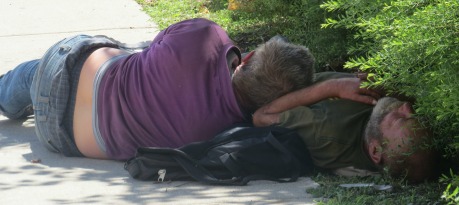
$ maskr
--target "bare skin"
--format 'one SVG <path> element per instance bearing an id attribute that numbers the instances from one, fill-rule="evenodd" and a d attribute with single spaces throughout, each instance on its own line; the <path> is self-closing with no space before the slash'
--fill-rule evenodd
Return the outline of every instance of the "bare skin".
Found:
<path id="1" fill-rule="evenodd" d="M 103 151 L 99 148 L 94 135 L 92 124 L 93 120 L 92 117 L 93 89 L 93 84 L 96 73 L 102 64 L 111 58 L 118 55 L 127 54 L 125 51 L 113 48 L 104 47 L 96 50 L 88 57 L 83 66 L 80 76 L 77 90 L 75 108 L 73 125 L 75 142 L 80 152 L 85 156 L 91 158 L 107 159 L 107 157 Z"/>

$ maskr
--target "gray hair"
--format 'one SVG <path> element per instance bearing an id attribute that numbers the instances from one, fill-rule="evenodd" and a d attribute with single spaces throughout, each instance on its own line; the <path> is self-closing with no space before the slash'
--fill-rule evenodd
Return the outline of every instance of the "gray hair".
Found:
<path id="1" fill-rule="evenodd" d="M 240 104 L 246 112 L 252 113 L 257 109 L 290 92 L 309 86 L 313 83 L 314 63 L 314 57 L 306 47 L 290 43 L 280 36 L 275 36 L 267 42 L 257 47 L 252 57 L 243 66 L 240 71 L 234 74 L 232 81 Z"/>
<path id="2" fill-rule="evenodd" d="M 392 110 L 402 104 L 403 103 L 395 98 L 389 97 L 385 97 L 380 99 L 375 107 L 374 107 L 372 112 L 368 123 L 366 128 L 364 132 L 364 140 L 365 144 L 368 144 L 372 139 L 376 140 L 381 143 L 383 143 L 383 136 L 382 132 L 380 128 L 380 125 L 385 116 Z"/>

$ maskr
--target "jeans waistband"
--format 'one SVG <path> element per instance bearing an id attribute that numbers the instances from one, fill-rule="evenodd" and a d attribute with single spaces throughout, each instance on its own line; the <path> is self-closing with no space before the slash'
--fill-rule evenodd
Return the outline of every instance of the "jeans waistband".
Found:
<path id="1" fill-rule="evenodd" d="M 97 48 L 106 47 L 113 47 L 118 48 L 116 44 L 105 38 L 96 38 L 86 35 L 80 35 L 68 38 L 58 42 L 47 51 L 41 60 L 33 80 L 31 88 L 31 95 L 34 108 L 36 133 L 38 138 L 49 150 L 62 153 L 66 156 L 83 156 L 76 147 L 73 134 L 73 115 L 75 103 L 77 85 L 82 66 L 88 55 Z"/>

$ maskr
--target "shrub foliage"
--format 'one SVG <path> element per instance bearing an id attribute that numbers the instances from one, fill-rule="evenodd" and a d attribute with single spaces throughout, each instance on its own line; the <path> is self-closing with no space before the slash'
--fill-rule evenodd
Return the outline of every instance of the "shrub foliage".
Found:
<path id="1" fill-rule="evenodd" d="M 325 3 L 321 6 L 331 12 L 341 12 L 337 19 L 328 19 L 324 27 L 337 27 L 351 29 L 355 35 L 349 52 L 354 54 L 353 58 L 344 65 L 348 68 L 358 68 L 363 71 L 374 73 L 375 80 L 369 84 L 373 85 L 381 85 L 393 91 L 398 91 L 408 96 L 416 97 L 416 110 L 419 115 L 425 116 L 432 127 L 439 143 L 448 156 L 456 156 L 459 150 L 459 87 L 457 83 L 459 79 L 459 4 L 457 0 L 408 0 L 386 1 L 337 0 Z"/>
<path id="2" fill-rule="evenodd" d="M 397 91 L 416 99 L 415 107 L 418 114 L 426 119 L 426 124 L 432 127 L 437 148 L 447 157 L 458 163 L 459 143 L 459 22 L 459 2 L 455 0 L 382 0 L 374 1 L 352 0 L 333 0 L 320 5 L 326 10 L 337 14 L 336 18 L 329 18 L 323 26 L 325 28 L 346 28 L 354 34 L 354 38 L 349 42 L 350 46 L 347 52 L 353 56 L 345 65 L 346 68 L 355 68 L 374 74 L 374 81 L 370 82 L 369 86 L 381 85 L 392 91 Z M 445 191 L 444 198 L 456 200 L 457 191 L 449 193 L 452 188 Z M 459 182 L 457 175 L 452 174 L 450 179 L 453 185 Z"/>

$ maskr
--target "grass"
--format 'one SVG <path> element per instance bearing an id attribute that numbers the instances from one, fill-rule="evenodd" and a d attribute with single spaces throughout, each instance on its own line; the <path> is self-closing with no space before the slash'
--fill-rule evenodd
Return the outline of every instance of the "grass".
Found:
<path id="1" fill-rule="evenodd" d="M 283 22 L 282 18 L 266 18 L 260 13 L 248 12 L 243 9 L 239 10 L 228 10 L 228 0 L 135 0 L 142 6 L 144 10 L 162 30 L 171 24 L 187 19 L 200 17 L 207 18 L 214 21 L 223 27 L 243 52 L 254 48 L 279 32 L 277 29 Z M 317 200 L 317 204 L 429 204 L 444 204 L 451 203 L 453 200 L 446 201 L 442 199 L 443 191 L 448 186 L 448 181 L 432 182 L 428 182 L 416 185 L 409 185 L 400 180 L 389 179 L 382 177 L 342 177 L 318 173 L 311 177 L 315 181 L 321 185 L 317 188 L 305 191 L 322 200 Z M 370 187 L 362 188 L 345 188 L 338 186 L 341 184 L 349 184 L 352 183 L 372 183 L 382 185 L 391 185 L 393 188 L 389 191 L 378 191 Z M 447 199 L 448 194 L 445 193 Z"/>
<path id="2" fill-rule="evenodd" d="M 143 8 L 146 13 L 150 15 L 153 21 L 158 25 L 161 30 L 172 24 L 180 21 L 192 18 L 206 18 L 214 21 L 225 29 L 230 37 L 243 52 L 253 49 L 258 45 L 266 41 L 273 36 L 279 33 L 280 25 L 284 23 L 281 18 L 264 18 L 259 12 L 247 12 L 243 10 L 228 10 L 228 2 L 225 0 L 136 0 Z"/>
<path id="3" fill-rule="evenodd" d="M 172 0 L 168 1 L 164 0 L 136 0 L 159 26 L 162 30 L 171 24 L 186 19 L 200 17 L 207 18 L 214 21 L 225 29 L 237 46 L 244 52 L 252 50 L 258 45 L 263 43 L 272 37 L 279 34 L 288 38 L 291 42 L 307 46 L 315 56 L 316 62 L 315 67 L 317 71 L 327 71 L 332 70 L 343 71 L 343 65 L 347 57 L 345 43 L 348 37 L 347 32 L 342 29 L 321 29 L 321 25 L 327 16 L 324 11 L 319 8 L 319 1 L 279 0 Z M 228 1 L 249 2 L 253 5 L 240 7 L 238 10 L 228 10 Z"/>
<path id="4" fill-rule="evenodd" d="M 340 205 L 368 204 L 381 205 L 389 204 L 393 205 L 422 204 L 447 204 L 441 197 L 442 193 L 446 186 L 446 184 L 434 182 L 427 182 L 415 185 L 410 185 L 400 180 L 399 181 L 382 177 L 345 177 L 318 173 L 311 178 L 320 185 L 318 188 L 305 190 L 315 198 L 319 198 L 322 200 L 317 200 L 317 204 Z M 347 188 L 339 186 L 341 184 L 356 184 L 361 183 L 367 184 L 372 183 L 376 185 L 391 185 L 393 189 L 381 191 L 371 187 L 359 187 Z"/>

